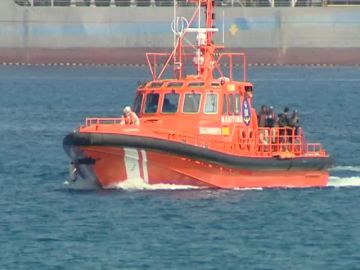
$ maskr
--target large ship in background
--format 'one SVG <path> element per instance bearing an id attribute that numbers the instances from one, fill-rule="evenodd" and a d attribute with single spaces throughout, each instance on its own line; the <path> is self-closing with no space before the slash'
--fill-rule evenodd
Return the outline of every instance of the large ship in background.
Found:
<path id="1" fill-rule="evenodd" d="M 173 1 L 147 0 L 0 0 L 0 63 L 9 64 L 144 64 L 145 48 L 150 48 L 154 51 L 163 51 L 173 46 L 169 21 L 172 21 Z M 216 1 L 217 9 L 215 16 L 215 25 L 221 30 L 214 42 L 223 43 L 224 39 L 229 49 L 240 49 L 246 52 L 250 60 L 249 64 L 271 64 L 276 65 L 289 64 L 360 65 L 360 5 L 358 0 L 325 2 L 280 0 L 264 1 L 235 0 L 231 1 Z M 179 7 L 177 16 L 189 16 L 191 10 L 185 0 L 176 3 Z"/>

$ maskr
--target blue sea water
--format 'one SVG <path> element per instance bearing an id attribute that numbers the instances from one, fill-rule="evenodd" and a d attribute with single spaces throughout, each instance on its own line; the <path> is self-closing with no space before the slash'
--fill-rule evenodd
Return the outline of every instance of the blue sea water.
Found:
<path id="1" fill-rule="evenodd" d="M 300 112 L 302 124 L 310 141 L 321 141 L 336 160 L 336 166 L 332 169 L 329 187 L 318 189 L 226 190 L 101 190 L 93 188 L 72 188 L 64 184 L 68 177 L 68 160 L 62 149 L 62 138 L 90 116 L 120 116 L 121 107 L 132 102 L 136 82 L 149 77 L 144 68 L 94 67 L 78 68 L 66 67 L 0 67 L 0 76 L 0 269 L 317 269 L 360 269 L 360 158 L 360 111 L 358 107 L 360 100 L 360 67 L 311 68 L 295 67 L 249 68 L 249 78 L 255 84 L 255 104 L 257 108 L 262 104 L 273 105 L 279 112 L 285 105 Z"/>

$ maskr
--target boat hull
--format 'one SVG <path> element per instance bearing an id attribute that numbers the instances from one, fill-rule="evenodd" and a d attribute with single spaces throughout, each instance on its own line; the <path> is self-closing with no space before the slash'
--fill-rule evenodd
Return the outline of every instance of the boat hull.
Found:
<path id="1" fill-rule="evenodd" d="M 68 135 L 64 142 L 65 150 L 77 166 L 80 175 L 85 178 L 95 179 L 104 188 L 113 188 L 128 180 L 135 179 L 140 179 L 145 183 L 151 185 L 161 184 L 186 185 L 201 187 L 230 189 L 237 188 L 292 188 L 319 187 L 326 186 L 329 174 L 327 169 L 330 163 L 329 159 L 319 158 L 312 158 L 295 160 L 291 159 L 236 157 L 210 151 L 206 149 L 197 149 L 193 146 L 183 145 L 181 152 L 177 144 L 159 140 L 146 140 L 132 136 L 101 135 L 97 134 L 75 134 Z"/>

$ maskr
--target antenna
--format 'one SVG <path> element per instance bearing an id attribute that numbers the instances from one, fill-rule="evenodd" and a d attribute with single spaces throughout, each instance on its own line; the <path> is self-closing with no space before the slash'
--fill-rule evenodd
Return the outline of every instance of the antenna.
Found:
<path id="1" fill-rule="evenodd" d="M 201 53 L 200 49 L 201 41 L 199 35 L 200 35 L 201 21 L 201 0 L 199 0 L 198 3 L 199 8 L 198 11 L 198 31 L 197 35 L 198 43 L 198 47 L 196 52 L 197 62 L 197 69 L 198 77 L 200 74 L 200 65 Z"/>
<path id="2" fill-rule="evenodd" d="M 222 43 L 225 44 L 225 29 L 224 20 L 224 16 L 225 12 L 223 8 L 222 15 Z"/>
<path id="3" fill-rule="evenodd" d="M 171 26 L 173 33 L 173 42 L 174 48 L 171 54 L 151 53 L 147 53 L 147 59 L 151 73 L 154 78 L 160 78 L 172 60 L 174 63 L 174 75 L 180 80 L 183 78 L 183 61 L 190 56 L 194 56 L 192 59 L 198 78 L 212 79 L 214 70 L 219 68 L 217 65 L 218 59 L 215 59 L 215 50 L 224 46 L 214 46 L 213 35 L 220 30 L 213 25 L 215 19 L 214 6 L 214 0 L 187 0 L 191 3 L 196 4 L 197 8 L 188 22 L 185 17 L 177 16 L 176 11 L 177 3 L 174 2 L 174 17 Z M 157 60 L 161 57 L 168 57 L 158 76 L 156 73 Z M 184 36 L 189 33 L 192 33 L 196 35 L 196 39 L 195 44 L 191 42 Z M 183 46 L 183 42 L 188 42 L 191 46 Z M 205 12 L 205 18 L 202 14 L 203 9 Z M 189 52 L 189 49 L 196 50 L 191 52 Z M 223 25 L 223 32 L 225 32 L 224 27 Z"/>
<path id="4" fill-rule="evenodd" d="M 176 0 L 174 0 L 173 5 L 173 21 L 175 24 L 176 16 Z M 173 33 L 173 45 L 175 51 L 176 43 L 176 34 L 174 30 Z M 174 53 L 174 61 L 176 57 L 176 56 Z"/>

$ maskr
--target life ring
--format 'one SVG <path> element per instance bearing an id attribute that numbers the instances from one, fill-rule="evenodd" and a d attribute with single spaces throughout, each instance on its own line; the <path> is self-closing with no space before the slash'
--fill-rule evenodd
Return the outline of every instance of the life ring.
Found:
<path id="1" fill-rule="evenodd" d="M 254 150 L 255 146 L 255 142 L 254 133 L 252 129 L 249 129 L 248 132 L 248 136 L 247 134 L 248 138 L 246 146 L 247 144 L 247 150 L 251 152 L 252 151 Z"/>
<path id="2" fill-rule="evenodd" d="M 245 128 L 241 128 L 239 131 L 238 138 L 239 136 L 239 147 L 241 150 L 245 150 L 246 148 L 247 143 L 248 145 L 248 133 L 247 133 Z"/>

